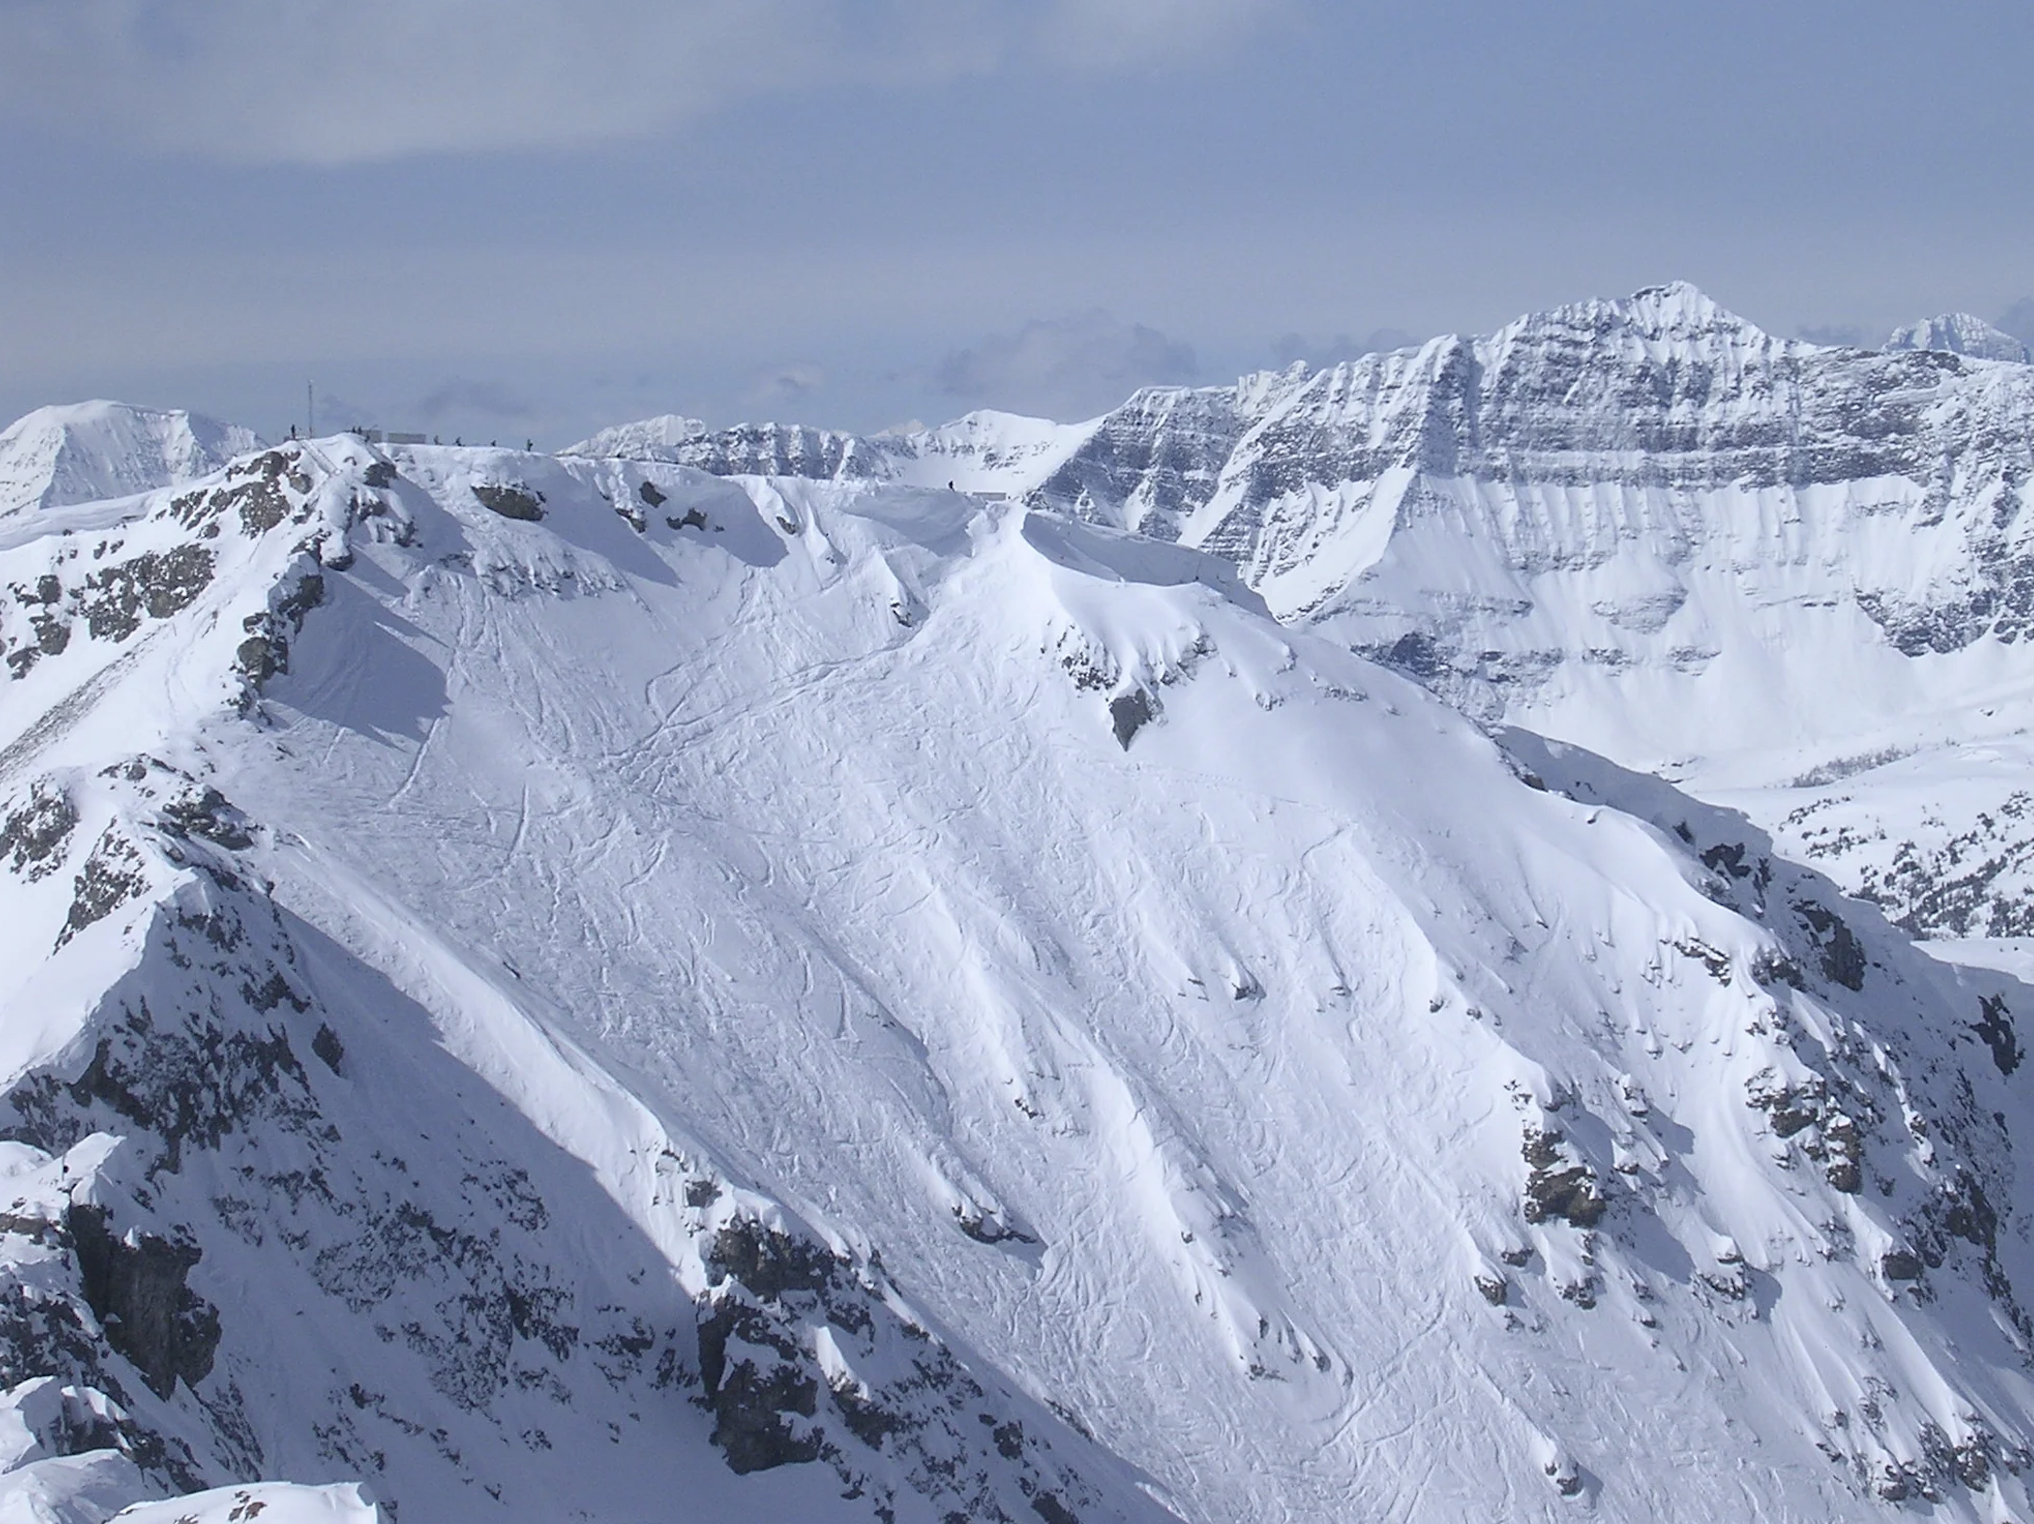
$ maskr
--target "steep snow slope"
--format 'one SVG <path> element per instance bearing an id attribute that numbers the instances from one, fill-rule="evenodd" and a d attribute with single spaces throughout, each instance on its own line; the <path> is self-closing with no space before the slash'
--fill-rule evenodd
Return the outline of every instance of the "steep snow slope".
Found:
<path id="1" fill-rule="evenodd" d="M 519 993 L 497 947 L 478 953 L 410 912 L 404 871 L 354 878 L 328 843 L 259 826 L 178 763 L 268 740 L 235 714 L 289 667 L 293 632 L 364 537 L 418 538 L 405 498 L 430 503 L 355 443 L 334 441 L 241 461 L 220 480 L 142 504 L 116 525 L 91 512 L 45 515 L 45 534 L 21 541 L 36 624 L 69 630 L 15 679 L 0 766 L 35 777 L 10 803 L 5 1034 L 17 1199 L 8 1226 L 16 1376 L 61 1381 L 93 1418 L 24 1421 L 42 1452 L 119 1447 L 158 1489 L 232 1477 L 372 1473 L 389 1500 L 427 1518 L 644 1517 L 682 1494 L 700 1517 L 1013 1515 L 1148 1518 L 1154 1511 L 1057 1419 L 1020 1395 L 977 1383 L 901 1299 L 870 1252 L 819 1241 L 800 1219 L 738 1186 L 578 1050 L 542 997 Z M 330 620 L 331 649 L 370 696 L 361 724 L 401 712 L 413 669 L 365 629 Z M 307 921 L 273 885 L 293 881 L 325 921 Z M 796 1461 L 816 1463 L 744 1486 L 737 1475 Z M 633 533 L 583 486 L 581 509 Z M 625 1454 L 588 1482 L 587 1453 Z M 507 488 L 496 510 L 539 512 Z M 552 569 L 572 578 L 573 554 L 561 541 Z"/>
<path id="2" fill-rule="evenodd" d="M 117 498 L 191 480 L 219 469 L 233 456 L 258 448 L 261 441 L 249 430 L 185 412 L 151 410 L 114 402 L 96 401 L 37 409 L 0 432 L 0 518 L 16 512 Z"/>
<path id="3" fill-rule="evenodd" d="M 187 493 L 46 515 L 0 540 L 8 656 L 27 654 L 0 705 L 0 972 L 13 1193 L 0 1295 L 11 1404 L 42 1455 L 118 1448 L 152 1485 L 363 1478 L 410 1518 L 649 1517 L 684 1496 L 691 1517 L 1239 1519 L 1870 1518 L 1890 1499 L 1984 1521 L 2026 1512 L 2034 1397 L 2024 1373 L 2033 1267 L 2017 1018 L 2034 990 L 1937 965 L 1738 819 L 1574 750 L 1511 734 L 1509 755 L 1418 686 L 1318 636 L 1279 628 L 1224 561 L 1052 515 L 909 487 L 715 478 L 670 463 L 324 443 L 257 456 Z M 76 1393 L 38 1418 L 42 1377 Z"/>

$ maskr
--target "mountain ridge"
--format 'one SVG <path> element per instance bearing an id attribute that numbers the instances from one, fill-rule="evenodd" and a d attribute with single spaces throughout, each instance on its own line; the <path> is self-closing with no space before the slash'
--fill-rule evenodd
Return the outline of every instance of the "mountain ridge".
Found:
<path id="1" fill-rule="evenodd" d="M 2034 615 L 2026 483 L 2034 474 L 2034 367 L 1922 347 L 1886 353 L 1773 336 L 1683 282 L 1525 316 L 1482 338 L 1453 336 L 1327 368 L 1259 374 L 1228 388 L 1149 388 L 1084 430 L 1071 454 L 1003 471 L 992 484 L 1028 504 L 1199 546 L 1232 561 L 1277 614 L 1393 663 L 1478 715 L 1521 723 L 1731 796 L 1808 851 L 1786 818 L 1817 802 L 1788 795 L 1790 781 L 1890 747 L 1926 748 L 1947 786 L 1944 823 L 1923 832 L 1845 787 L 1823 799 L 1849 822 L 1817 843 L 1850 888 L 1879 895 L 1914 928 L 1964 935 L 1972 923 L 2034 930 L 2029 844 L 1997 825 L 2014 792 L 1961 766 L 1953 750 L 1969 739 L 2020 749 L 2033 721 L 2013 657 Z M 1982 884 L 1952 892 L 1954 850 L 1999 865 Z M 842 446 L 807 474 L 852 478 L 866 457 Z M 693 463 L 725 469 L 708 449 Z"/>
<path id="2" fill-rule="evenodd" d="M 26 1205 L 0 1237 L 0 1278 L 69 1311 L 24 1347 L 109 1421 L 37 1443 L 129 1453 L 156 1491 L 270 1475 L 371 1482 L 387 1503 L 455 1522 L 575 1508 L 618 1520 L 681 1488 L 707 1518 L 783 1506 L 810 1518 L 1305 1519 L 1352 1507 L 1411 1516 L 1710 1518 L 1725 1495 L 1783 1517 L 1866 1516 L 1902 1500 L 1973 1520 L 2021 1502 L 2034 1425 L 2019 1375 L 2034 1266 L 2018 1181 L 2021 983 L 1942 967 L 1736 817 L 1558 743 L 1484 732 L 1414 683 L 1312 632 L 1278 626 L 1221 557 L 1013 503 L 887 483 L 715 477 L 672 463 L 364 444 L 341 437 L 249 456 L 216 477 L 120 507 L 53 511 L 0 549 L 8 649 L 39 652 L 0 692 L 11 1164 Z M 84 1264 L 96 1223 L 181 1276 L 182 1320 L 145 1343 Z"/>
<path id="3" fill-rule="evenodd" d="M 1336 1516 L 1674 1519 L 2024 1516 L 2034 1455 L 2034 1233 L 2025 1180 L 2024 959 L 1938 961 L 1913 936 L 2018 926 L 2034 852 L 2014 857 L 2029 720 L 2020 574 L 2034 369 L 1930 348 L 1879 354 L 1775 337 L 1679 282 L 1328 368 L 1256 373 L 1227 388 L 1156 388 L 1074 426 L 981 413 L 901 437 L 645 419 L 561 453 L 297 441 L 160 490 L 11 515 L 0 536 L 0 1164 L 19 1199 L 0 1221 L 0 1497 L 48 1498 L 94 1524 L 120 1503 L 192 1492 L 194 1510 L 281 1475 L 274 1507 L 469 1520 L 569 1514 L 619 1524 L 682 1495 L 705 1518 L 1281 1521 Z"/>

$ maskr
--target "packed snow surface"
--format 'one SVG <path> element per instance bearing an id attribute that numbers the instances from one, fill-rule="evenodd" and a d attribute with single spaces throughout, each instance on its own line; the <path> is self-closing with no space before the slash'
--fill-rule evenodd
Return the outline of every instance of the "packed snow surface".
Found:
<path id="1" fill-rule="evenodd" d="M 1988 1524 L 2029 1513 L 2034 1196 L 2016 1161 L 2034 1126 L 2018 1029 L 2034 995 L 2011 971 L 1943 964 L 1744 819 L 1570 743 L 1484 726 L 1351 646 L 1344 625 L 1279 625 L 1289 586 L 1252 555 L 1210 554 L 1214 520 L 1152 494 L 1146 516 L 1192 530 L 1151 539 L 1070 511 L 944 490 L 967 451 L 1072 462 L 1094 433 L 991 418 L 954 427 L 929 487 L 889 477 L 718 476 L 664 457 L 303 443 L 253 456 L 186 488 L 0 528 L 0 1076 L 6 1077 L 0 1264 L 11 1476 L 81 1516 L 136 1480 L 156 1496 L 266 1481 L 367 1486 L 407 1520 L 700 1518 L 1157 1520 L 1877 1518 L 1895 1505 Z M 1244 383 L 1221 406 L 1271 416 L 1314 381 L 1297 371 Z M 1692 292 L 1658 298 L 1656 321 L 1709 331 L 1723 321 Z M 1466 577 L 1516 572 L 1458 518 Z M 1422 350 L 1375 362 L 1378 379 L 1452 364 Z M 1146 396 L 1139 415 L 1179 426 L 1182 400 Z"/>

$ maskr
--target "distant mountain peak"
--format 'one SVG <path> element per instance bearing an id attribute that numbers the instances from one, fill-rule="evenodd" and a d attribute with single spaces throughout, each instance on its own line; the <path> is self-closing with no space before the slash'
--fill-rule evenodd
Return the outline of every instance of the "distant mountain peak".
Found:
<path id="1" fill-rule="evenodd" d="M 0 431 L 0 518 L 20 510 L 48 508 L 132 495 L 206 476 L 234 457 L 260 447 L 263 442 L 252 430 L 186 411 L 153 409 L 102 399 L 39 408 Z"/>
<path id="2" fill-rule="evenodd" d="M 674 449 L 709 434 L 709 427 L 703 420 L 673 413 L 604 428 L 587 439 L 566 448 L 561 454 L 599 457 L 628 456 L 647 450 Z"/>
<path id="3" fill-rule="evenodd" d="M 1707 319 L 1720 315 L 1735 318 L 1692 282 L 1677 279 L 1640 288 L 1624 301 L 1635 310 L 1671 312 Z"/>
<path id="4" fill-rule="evenodd" d="M 2025 364 L 2034 359 L 2027 345 L 2019 339 L 1968 313 L 1954 312 L 1922 320 L 1895 330 L 1882 347 L 1889 352 L 1924 350 L 1947 351 L 1979 359 L 1998 360 Z"/>
<path id="5" fill-rule="evenodd" d="M 1697 286 L 1687 281 L 1679 280 L 1643 287 L 1622 298 L 1593 298 L 1520 317 L 1504 333 L 1537 333 L 1552 327 L 1578 326 L 1605 332 L 1621 330 L 1655 341 L 1689 338 L 1721 331 L 1762 338 L 1763 329 L 1720 304 Z"/>

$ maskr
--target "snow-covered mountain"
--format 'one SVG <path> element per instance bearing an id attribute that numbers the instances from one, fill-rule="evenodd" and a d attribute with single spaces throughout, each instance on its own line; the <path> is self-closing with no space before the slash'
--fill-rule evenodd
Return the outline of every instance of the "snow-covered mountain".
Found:
<path id="1" fill-rule="evenodd" d="M 2027 346 L 2017 338 L 1968 313 L 1949 313 L 1896 329 L 1883 347 L 1889 351 L 1923 349 L 1948 351 L 1979 358 L 2029 363 L 2034 361 Z"/>
<path id="2" fill-rule="evenodd" d="M 1090 445 L 1106 420 L 1068 425 L 992 411 L 977 411 L 942 426 L 865 436 L 801 426 L 760 424 L 713 431 L 701 422 L 671 415 L 607 429 L 561 453 L 570 456 L 684 464 L 720 476 L 751 475 L 905 485 L 1007 496 L 1024 493 L 1051 477 L 1077 452 Z"/>
<path id="3" fill-rule="evenodd" d="M 191 480 L 215 472 L 235 456 L 259 448 L 261 441 L 250 430 L 183 411 L 161 411 L 104 400 L 40 408 L 0 431 L 0 519 L 16 512 L 115 499 Z"/>
<path id="4" fill-rule="evenodd" d="M 2034 834 L 2019 827 L 2034 714 L 2021 643 L 2034 617 L 2027 482 L 2034 479 L 2034 367 L 1927 346 L 1879 353 L 1776 338 L 1680 283 L 1527 316 L 1486 337 L 1452 337 L 1331 367 L 1252 376 L 1229 388 L 1147 390 L 1080 433 L 1072 451 L 982 480 L 1037 506 L 1203 548 L 1235 563 L 1276 614 L 1397 665 L 1474 713 L 1528 725 L 1732 801 L 1917 930 L 2034 934 Z M 774 455 L 767 469 L 843 478 L 871 446 L 838 435 L 826 453 Z M 707 436 L 686 458 L 710 470 L 739 469 L 723 436 Z M 1977 330 L 1946 319 L 1910 338 L 1973 347 Z M 1884 796 L 1861 774 L 1915 756 Z"/>
<path id="5" fill-rule="evenodd" d="M 287 1506 L 361 1509 L 359 1482 L 403 1520 L 696 1518 L 1152 1520 L 1861 1518 L 1900 1502 L 1950 1520 L 2025 1516 L 2034 1445 L 2034 1198 L 2017 1160 L 2034 1142 L 2020 1032 L 2034 988 L 1938 962 L 1743 819 L 1570 745 L 1480 725 L 1359 651 L 1335 622 L 1283 627 L 1227 558 L 1035 507 L 887 481 L 714 476 L 665 459 L 368 446 L 344 437 L 255 454 L 188 488 L 0 525 L 0 1089 L 11 1206 L 0 1222 L 7 1485 L 104 1511 L 130 1497 L 287 1478 Z M 1296 372 L 1235 391 L 1255 442 L 1312 381 Z M 1190 484 L 1196 394 L 1141 403 Z M 1433 346 L 1382 367 L 1415 378 L 1456 364 Z M 975 457 L 1049 437 L 990 422 Z M 1097 459 L 1105 419 L 1048 476 Z"/>

